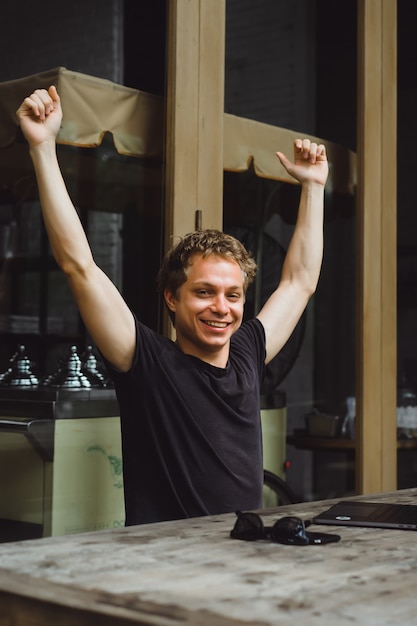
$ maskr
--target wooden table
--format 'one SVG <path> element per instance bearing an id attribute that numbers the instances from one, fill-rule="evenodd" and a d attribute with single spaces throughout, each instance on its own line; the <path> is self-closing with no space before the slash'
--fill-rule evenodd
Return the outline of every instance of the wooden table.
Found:
<path id="1" fill-rule="evenodd" d="M 417 619 L 417 535 L 414 531 L 314 526 L 315 530 L 338 532 L 342 537 L 340 543 L 321 546 L 287 546 L 261 541 L 250 543 L 229 539 L 229 533 L 236 519 L 233 514 L 60 537 L 41 539 L 0 545 L 0 626 L 7 626 L 125 626 L 132 624 L 155 626 L 267 626 L 271 625 L 340 626 L 415 626 Z M 332 501 L 320 501 L 270 509 L 262 513 L 267 525 L 285 514 L 296 514 L 306 519 L 327 508 Z M 417 488 L 377 496 L 353 498 L 410 503 L 417 503 Z"/>

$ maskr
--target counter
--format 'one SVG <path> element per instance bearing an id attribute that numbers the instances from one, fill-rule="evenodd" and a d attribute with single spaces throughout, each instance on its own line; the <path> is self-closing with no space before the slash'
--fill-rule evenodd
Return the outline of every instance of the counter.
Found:
<path id="1" fill-rule="evenodd" d="M 216 516 L 20 542 L 0 545 L 0 624 L 41 626 L 58 623 L 62 626 L 122 626 L 132 624 L 159 626 L 187 625 L 200 626 L 270 626 L 274 625 L 339 626 L 415 626 L 417 612 L 417 536 L 416 531 L 313 526 L 313 530 L 336 532 L 342 536 L 338 544 L 295 547 L 261 541 L 249 543 L 230 539 L 229 533 L 235 522 L 235 514 Z M 295 514 L 307 520 L 335 502 L 328 500 L 269 509 L 261 512 L 267 525 L 281 516 Z M 360 499 L 409 503 L 417 502 L 416 488 Z"/>
<path id="2" fill-rule="evenodd" d="M 119 411 L 114 389 L 60 389 L 46 388 L 26 389 L 2 388 L 0 392 L 0 507 L 0 541 L 12 540 L 60 535 L 120 526 L 124 526 L 124 509 L 121 440 Z"/>
<path id="3" fill-rule="evenodd" d="M 307 450 L 312 452 L 312 490 L 316 499 L 355 494 L 355 465 L 356 443 L 354 439 L 339 437 L 324 437 L 310 436 L 306 430 L 297 429 L 291 434 L 287 435 L 286 443 L 300 450 Z M 412 487 L 416 484 L 417 460 L 416 461 L 417 438 L 398 437 L 397 442 L 397 489 Z"/>

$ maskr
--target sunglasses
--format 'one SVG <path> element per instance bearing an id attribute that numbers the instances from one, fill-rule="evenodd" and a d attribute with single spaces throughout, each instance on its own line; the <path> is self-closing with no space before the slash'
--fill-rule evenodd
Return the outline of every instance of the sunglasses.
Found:
<path id="1" fill-rule="evenodd" d="M 265 540 L 269 540 L 278 543 L 289 545 L 301 545 L 324 544 L 340 541 L 340 536 L 335 534 L 325 533 L 307 532 L 305 528 L 311 525 L 311 520 L 304 521 L 298 517 L 290 516 L 284 517 L 276 521 L 273 526 L 266 527 L 257 513 L 236 511 L 237 519 L 233 528 L 230 534 L 232 538 L 246 541 Z"/>

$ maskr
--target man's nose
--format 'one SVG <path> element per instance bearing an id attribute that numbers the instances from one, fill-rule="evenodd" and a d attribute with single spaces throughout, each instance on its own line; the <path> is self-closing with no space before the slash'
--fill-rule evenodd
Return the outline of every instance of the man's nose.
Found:
<path id="1" fill-rule="evenodd" d="M 229 311 L 229 304 L 227 299 L 225 295 L 223 294 L 217 294 L 213 302 L 213 310 L 218 313 L 225 314 Z"/>

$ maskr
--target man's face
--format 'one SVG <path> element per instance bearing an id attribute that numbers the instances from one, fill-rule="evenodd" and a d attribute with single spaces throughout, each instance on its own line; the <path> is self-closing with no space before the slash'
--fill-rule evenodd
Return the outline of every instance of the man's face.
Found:
<path id="1" fill-rule="evenodd" d="M 244 299 L 243 275 L 239 266 L 235 261 L 212 255 L 205 257 L 201 255 L 195 255 L 188 270 L 186 282 L 182 284 L 177 294 L 165 293 L 167 305 L 175 314 L 175 325 L 178 343 L 182 351 L 221 367 L 225 367 L 228 358 L 230 337 L 241 325 L 243 315 Z"/>

